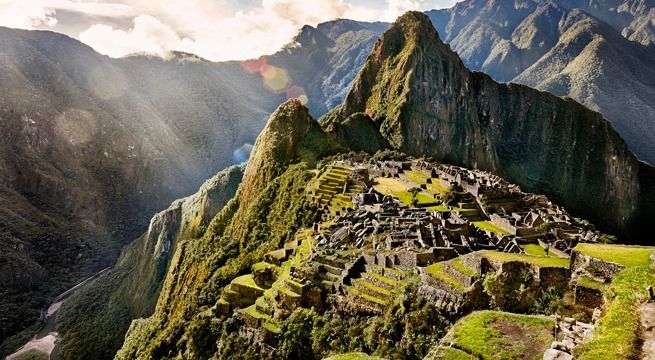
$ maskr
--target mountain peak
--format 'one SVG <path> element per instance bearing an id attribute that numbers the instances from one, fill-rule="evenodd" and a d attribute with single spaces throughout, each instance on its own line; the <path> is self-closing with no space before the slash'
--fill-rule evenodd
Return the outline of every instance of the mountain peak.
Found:
<path id="1" fill-rule="evenodd" d="M 307 107 L 305 107 L 299 99 L 289 99 L 277 108 L 270 117 L 264 129 L 257 138 L 245 171 L 243 184 L 239 199 L 242 203 L 246 203 L 263 190 L 271 180 L 278 176 L 285 166 L 297 159 L 305 138 L 317 134 L 322 134 L 322 130 L 318 124 L 311 116 Z"/>
<path id="2" fill-rule="evenodd" d="M 575 212 L 606 225 L 609 230 L 620 233 L 626 230 L 627 223 L 635 218 L 639 200 L 638 169 L 637 160 L 608 122 L 599 114 L 589 110 L 572 100 L 564 99 L 515 84 L 498 84 L 487 75 L 469 71 L 456 54 L 440 40 L 429 19 L 423 13 L 409 12 L 402 16 L 381 37 L 355 81 L 341 109 L 326 117 L 331 122 L 344 124 L 349 117 L 357 113 L 367 114 L 390 147 L 414 156 L 429 156 L 439 161 L 467 167 L 484 169 L 506 177 L 531 192 L 545 193 Z M 568 172 L 543 171 L 554 168 L 567 168 Z M 600 175 L 590 179 L 587 175 L 591 173 Z M 617 176 L 617 169 L 626 176 Z M 614 194 L 610 198 L 599 194 Z M 616 205 L 609 212 L 610 203 Z"/>

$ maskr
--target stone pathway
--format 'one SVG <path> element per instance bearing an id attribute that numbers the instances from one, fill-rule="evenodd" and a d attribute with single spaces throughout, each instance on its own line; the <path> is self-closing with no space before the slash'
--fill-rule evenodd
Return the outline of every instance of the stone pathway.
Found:
<path id="1" fill-rule="evenodd" d="M 646 303 L 641 305 L 639 309 L 640 317 L 640 325 L 641 329 L 640 333 L 640 337 L 643 342 L 642 349 L 641 359 L 651 360 L 655 360 L 655 303 Z"/>

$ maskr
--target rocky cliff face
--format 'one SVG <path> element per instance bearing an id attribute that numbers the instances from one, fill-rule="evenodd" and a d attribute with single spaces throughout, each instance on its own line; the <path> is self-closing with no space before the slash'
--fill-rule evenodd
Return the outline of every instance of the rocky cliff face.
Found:
<path id="1" fill-rule="evenodd" d="M 342 119 L 360 111 L 368 114 L 392 147 L 412 155 L 431 156 L 440 161 L 489 170 L 516 182 L 526 190 L 544 194 L 561 203 L 575 214 L 586 216 L 607 229 L 624 232 L 636 217 L 640 206 L 639 163 L 620 137 L 602 116 L 569 99 L 563 99 L 519 85 L 497 83 L 484 74 L 470 72 L 451 49 L 442 43 L 426 15 L 414 12 L 405 15 L 385 33 L 375 47 L 339 112 Z"/>
<path id="2" fill-rule="evenodd" d="M 472 0 L 459 3 L 451 9 L 427 11 L 443 41 L 455 50 L 468 68 L 488 73 L 496 80 L 520 83 L 561 96 L 569 96 L 593 110 L 600 111 L 626 141 L 631 150 L 642 160 L 655 163 L 655 146 L 647 140 L 655 136 L 655 80 L 652 25 L 649 29 L 644 24 L 652 22 L 655 7 L 653 2 L 644 0 L 578 1 L 543 1 L 529 0 L 511 1 Z"/>
<path id="3" fill-rule="evenodd" d="M 66 359 L 88 358 L 104 359 L 112 358 L 120 346 L 126 331 L 132 319 L 151 315 L 173 254 L 179 242 L 201 237 L 212 219 L 235 194 L 243 175 L 243 166 L 233 166 L 222 171 L 204 183 L 195 194 L 172 203 L 169 208 L 153 216 L 147 231 L 124 249 L 114 268 L 107 272 L 66 301 L 57 319 L 58 329 L 62 338 L 60 345 L 60 355 Z"/>

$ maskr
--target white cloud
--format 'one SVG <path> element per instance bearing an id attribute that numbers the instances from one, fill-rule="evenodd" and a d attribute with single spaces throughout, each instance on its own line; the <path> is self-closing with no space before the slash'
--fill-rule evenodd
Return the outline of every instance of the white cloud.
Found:
<path id="1" fill-rule="evenodd" d="M 422 5 L 421 1 L 415 0 L 386 0 L 386 9 L 380 17 L 380 20 L 389 22 L 393 21 L 398 17 L 407 11 L 413 10 L 417 10 L 421 9 Z"/>
<path id="2" fill-rule="evenodd" d="M 0 25 L 16 28 L 28 29 L 32 29 L 40 25 L 54 26 L 57 22 L 54 9 L 43 6 L 42 2 L 34 0 L 14 1 L 0 0 Z"/>
<path id="3" fill-rule="evenodd" d="M 250 0 L 246 6 L 243 1 L 225 0 L 170 0 L 164 1 L 144 0 L 0 0 L 0 25 L 30 29 L 35 28 L 72 29 L 57 23 L 56 11 L 63 11 L 78 14 L 73 18 L 79 21 L 77 33 L 68 34 L 81 40 L 103 54 L 118 57 L 137 52 L 147 52 L 161 54 L 173 50 L 190 52 L 212 60 L 241 60 L 275 52 L 291 40 L 301 26 L 306 24 L 313 25 L 337 18 L 347 18 L 371 21 L 377 20 L 392 21 L 407 10 L 424 10 L 456 0 Z M 127 21 L 111 22 L 107 19 L 121 19 Z"/>
<path id="4" fill-rule="evenodd" d="M 146 15 L 138 15 L 134 20 L 134 27 L 126 31 L 101 24 L 94 25 L 79 35 L 80 40 L 90 45 L 99 52 L 110 56 L 117 57 L 123 56 L 131 53 L 142 52 L 157 54 L 164 54 L 180 44 L 181 40 L 175 31 L 152 16 Z"/>

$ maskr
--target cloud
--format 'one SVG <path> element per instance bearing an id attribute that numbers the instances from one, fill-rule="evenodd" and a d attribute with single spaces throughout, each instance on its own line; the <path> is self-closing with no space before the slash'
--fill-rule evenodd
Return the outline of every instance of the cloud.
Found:
<path id="1" fill-rule="evenodd" d="M 138 15 L 134 20 L 134 27 L 128 30 L 115 29 L 111 26 L 100 24 L 94 25 L 79 35 L 79 39 L 83 42 L 90 45 L 98 52 L 114 57 L 118 57 L 133 53 L 144 52 L 155 54 L 164 54 L 180 44 L 181 40 L 175 31 L 152 16 L 146 15 Z"/>
<path id="2" fill-rule="evenodd" d="M 43 24 L 49 26 L 55 26 L 58 20 L 54 17 L 55 13 L 54 9 L 46 7 L 39 1 L 26 0 L 19 2 L 14 1 L 0 0 L 0 25 L 16 28 L 31 29 Z"/>
<path id="3" fill-rule="evenodd" d="M 37 28 L 48 28 L 66 33 L 81 40 L 101 53 L 114 57 L 118 57 L 137 52 L 146 52 L 163 55 L 172 50 L 190 52 L 214 61 L 247 59 L 273 53 L 292 40 L 303 25 L 312 25 L 338 18 L 347 18 L 370 21 L 392 21 L 407 10 L 422 10 L 448 5 L 456 0 L 253 0 L 244 1 L 222 0 L 22 0 L 0 0 L 0 25 L 30 29 Z M 57 18 L 57 11 L 63 15 Z"/>

